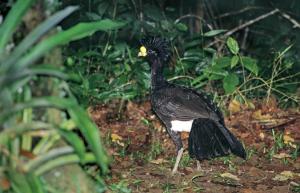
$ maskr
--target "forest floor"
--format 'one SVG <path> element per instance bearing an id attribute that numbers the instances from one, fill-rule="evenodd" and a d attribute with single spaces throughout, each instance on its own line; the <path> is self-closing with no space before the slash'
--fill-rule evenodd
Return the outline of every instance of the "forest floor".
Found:
<path id="1" fill-rule="evenodd" d="M 277 193 L 300 192 L 300 159 L 299 155 L 300 127 L 300 110 L 284 110 L 277 108 L 276 100 L 272 100 L 267 104 L 253 102 L 250 108 L 235 101 L 230 102 L 229 113 L 225 120 L 228 127 L 245 145 L 247 153 L 247 161 L 235 156 L 229 156 L 212 160 L 202 161 L 201 166 L 204 171 L 196 171 L 196 160 L 190 159 L 186 149 L 180 164 L 178 174 L 171 176 L 171 169 L 174 165 L 176 153 L 174 145 L 163 127 L 151 110 L 149 102 L 134 103 L 130 102 L 125 103 L 113 102 L 108 105 L 96 106 L 90 109 L 90 114 L 101 130 L 102 139 L 112 159 L 110 176 L 105 180 L 110 187 L 108 192 L 151 192 L 155 193 L 166 192 L 196 192 L 215 193 L 219 192 L 232 193 Z M 183 133 L 184 145 L 187 146 L 188 133 Z"/>

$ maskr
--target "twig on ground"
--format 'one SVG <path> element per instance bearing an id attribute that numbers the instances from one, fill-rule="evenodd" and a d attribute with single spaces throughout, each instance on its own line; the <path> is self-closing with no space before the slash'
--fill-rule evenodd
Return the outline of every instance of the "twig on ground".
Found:
<path id="1" fill-rule="evenodd" d="M 294 122 L 298 119 L 297 118 L 293 118 L 293 119 L 285 121 L 286 122 L 282 122 L 275 125 L 265 125 L 265 128 L 263 129 L 269 130 L 276 129 L 276 128 L 280 129 L 281 128 L 285 128 L 283 127 L 294 123 L 296 123 Z"/>

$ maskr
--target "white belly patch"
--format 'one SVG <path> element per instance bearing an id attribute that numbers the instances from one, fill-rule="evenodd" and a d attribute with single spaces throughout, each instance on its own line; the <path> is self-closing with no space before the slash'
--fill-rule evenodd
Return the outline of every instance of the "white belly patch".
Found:
<path id="1" fill-rule="evenodd" d="M 187 121 L 182 121 L 175 120 L 171 121 L 171 126 L 172 124 L 171 130 L 175 131 L 176 132 L 190 132 L 192 126 L 193 120 Z"/>

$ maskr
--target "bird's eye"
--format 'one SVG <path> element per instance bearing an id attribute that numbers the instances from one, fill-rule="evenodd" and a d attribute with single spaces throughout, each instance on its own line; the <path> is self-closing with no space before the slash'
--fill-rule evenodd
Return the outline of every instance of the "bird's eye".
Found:
<path id="1" fill-rule="evenodd" d="M 148 50 L 148 54 L 154 54 L 156 52 L 153 50 Z"/>

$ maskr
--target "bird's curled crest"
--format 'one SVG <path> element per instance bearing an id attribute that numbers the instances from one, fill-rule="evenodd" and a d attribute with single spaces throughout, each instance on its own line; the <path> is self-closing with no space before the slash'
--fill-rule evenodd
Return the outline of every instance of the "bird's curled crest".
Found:
<path id="1" fill-rule="evenodd" d="M 157 55 L 162 61 L 167 62 L 169 59 L 171 54 L 170 53 L 169 45 L 169 41 L 163 38 L 157 37 L 147 37 L 140 40 L 141 45 L 147 49 L 147 50 L 151 50 L 155 51 Z"/>

